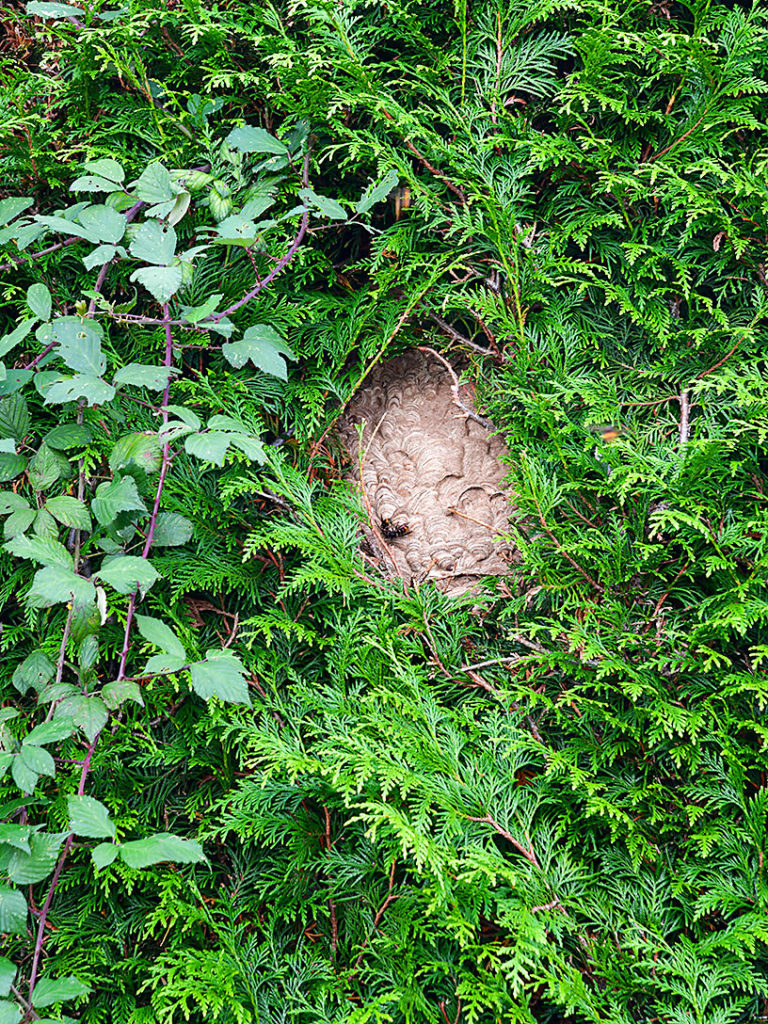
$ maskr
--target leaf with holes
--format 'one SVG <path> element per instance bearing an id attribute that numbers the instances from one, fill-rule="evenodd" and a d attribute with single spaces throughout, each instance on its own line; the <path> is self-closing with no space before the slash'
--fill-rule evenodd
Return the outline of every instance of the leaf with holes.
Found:
<path id="1" fill-rule="evenodd" d="M 107 364 L 106 359 L 101 350 L 103 331 L 99 323 L 94 320 L 82 320 L 77 317 L 59 317 L 51 323 L 51 340 L 57 344 L 57 352 L 71 370 L 81 373 L 90 374 L 98 377 L 104 374 Z"/>
<path id="2" fill-rule="evenodd" d="M 103 405 L 111 402 L 115 395 L 115 388 L 95 376 L 88 374 L 77 374 L 71 377 L 57 376 L 46 388 L 44 400 L 44 405 L 62 404 L 83 399 L 91 406 Z"/>
<path id="3" fill-rule="evenodd" d="M 381 181 L 372 183 L 363 193 L 360 199 L 355 206 L 356 213 L 361 214 L 368 212 L 373 206 L 385 199 L 398 184 L 398 174 L 394 171 L 389 171 Z"/>
<path id="4" fill-rule="evenodd" d="M 316 194 L 313 190 L 308 188 L 300 190 L 299 195 L 304 202 L 315 207 L 321 214 L 335 220 L 346 220 L 348 215 L 345 209 L 336 200 Z"/>
<path id="5" fill-rule="evenodd" d="M 13 686 L 23 695 L 29 688 L 33 688 L 39 693 L 55 674 L 55 667 L 44 652 L 35 649 L 25 659 L 15 670 L 12 677 Z"/>
<path id="6" fill-rule="evenodd" d="M 175 255 L 177 240 L 176 233 L 172 227 L 161 225 L 156 219 L 142 223 L 136 232 L 130 245 L 130 251 L 131 255 L 144 262 L 167 267 L 172 261 Z"/>

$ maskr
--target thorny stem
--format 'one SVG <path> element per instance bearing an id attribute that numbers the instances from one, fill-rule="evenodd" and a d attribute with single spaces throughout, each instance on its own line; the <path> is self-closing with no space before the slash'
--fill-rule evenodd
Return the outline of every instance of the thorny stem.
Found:
<path id="1" fill-rule="evenodd" d="M 31 1005 L 44 944 L 45 928 L 50 908 L 63 868 L 74 842 L 74 836 L 71 832 L 67 837 L 52 877 L 48 892 L 40 912 L 29 984 L 28 997 Z M 162 461 L 153 508 L 141 557 L 147 559 L 152 544 L 166 476 L 170 465 L 170 442 L 166 441 L 162 450 Z M 130 647 L 130 636 L 136 602 L 136 592 L 129 599 L 124 638 L 116 680 L 124 680 L 127 658 Z M 90 772 L 92 759 L 100 734 L 101 729 L 93 738 L 89 745 L 82 766 L 77 795 L 84 795 L 86 781 Z M 165 323 L 165 349 L 164 366 L 171 368 L 173 360 L 173 342 L 168 304 L 162 306 Z M 167 407 L 169 398 L 171 378 L 169 374 L 164 393 L 162 415 L 164 424 L 168 421 Z M 62 651 L 65 650 L 71 618 L 71 611 L 65 629 Z M 63 668 L 63 657 L 59 657 L 60 668 Z M 26 1011 L 28 1020 L 30 1011 Z"/>
<path id="2" fill-rule="evenodd" d="M 143 549 L 140 558 L 147 559 L 152 544 L 166 477 L 171 462 L 170 451 L 170 441 L 166 440 L 162 449 L 162 459 L 153 508 L 150 518 Z M 129 600 L 122 651 L 116 680 L 120 682 L 125 676 L 126 663 L 130 647 L 130 636 L 136 603 L 137 595 L 134 591 Z M 170 370 L 173 364 L 173 338 L 168 304 L 164 304 L 163 309 L 165 324 L 165 352 L 163 365 Z M 169 372 L 163 395 L 161 413 L 164 426 L 168 421 L 167 407 L 170 395 L 171 376 Z"/>

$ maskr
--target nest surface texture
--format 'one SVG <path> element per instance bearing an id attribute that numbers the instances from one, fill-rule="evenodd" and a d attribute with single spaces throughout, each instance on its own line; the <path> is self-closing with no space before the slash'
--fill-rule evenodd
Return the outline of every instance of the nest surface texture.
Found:
<path id="1" fill-rule="evenodd" d="M 455 404 L 456 396 L 468 411 L 474 411 L 469 387 L 456 388 L 450 374 L 439 361 L 419 351 L 410 351 L 377 367 L 356 394 L 340 424 L 340 436 L 351 454 L 355 479 L 362 480 L 363 500 L 399 574 L 409 582 L 436 581 L 440 589 L 453 595 L 465 592 L 483 577 L 506 575 L 515 550 L 501 539 L 506 532 L 510 507 L 502 482 L 506 469 L 499 460 L 505 449 L 502 441 Z M 406 527 L 402 536 L 391 536 Z"/>

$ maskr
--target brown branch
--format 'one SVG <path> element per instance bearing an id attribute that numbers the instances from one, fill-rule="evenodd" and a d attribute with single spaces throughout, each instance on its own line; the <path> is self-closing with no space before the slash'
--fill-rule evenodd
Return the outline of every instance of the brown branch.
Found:
<path id="1" fill-rule="evenodd" d="M 457 375 L 448 361 L 441 355 L 429 346 L 418 346 L 418 350 L 431 354 L 435 358 L 444 366 L 450 375 L 453 382 L 451 388 L 453 396 L 453 403 L 463 412 L 465 416 L 475 421 L 488 430 L 494 429 L 491 421 L 479 415 L 462 401 L 459 390 L 459 383 Z"/>
<path id="2" fill-rule="evenodd" d="M 394 875 L 396 863 L 394 855 L 392 859 L 387 894 L 387 896 L 379 908 L 374 918 L 373 926 L 370 935 L 366 937 L 362 944 L 360 953 L 353 965 L 353 973 L 357 972 L 362 962 L 365 950 L 369 942 L 371 937 L 376 931 L 383 915 L 389 905 L 398 898 L 399 894 L 393 893 L 394 879 Z"/>
<path id="3" fill-rule="evenodd" d="M 532 492 L 532 496 L 537 509 L 539 520 L 545 532 L 556 546 L 558 550 L 566 559 L 598 592 L 603 593 L 605 588 L 596 581 L 568 554 L 552 532 L 547 526 L 542 513 L 538 500 Z"/>
<path id="4" fill-rule="evenodd" d="M 679 143 L 689 136 L 699 125 L 706 115 L 706 111 L 694 124 L 690 129 L 663 149 L 660 152 L 649 158 L 650 161 L 654 161 L 666 153 Z"/>
<path id="5" fill-rule="evenodd" d="M 486 814 L 483 818 L 468 816 L 468 820 L 475 822 L 487 824 L 491 826 L 497 834 L 509 841 L 534 867 L 539 868 L 540 866 L 531 844 L 527 850 L 517 839 L 515 839 L 509 831 L 500 826 L 490 814 Z M 527 835 L 526 837 L 530 845 L 530 839 Z"/>

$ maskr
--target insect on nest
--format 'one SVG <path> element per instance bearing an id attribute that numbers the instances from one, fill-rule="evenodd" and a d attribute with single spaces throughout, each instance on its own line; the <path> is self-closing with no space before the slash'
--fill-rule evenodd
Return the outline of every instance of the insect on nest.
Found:
<path id="1" fill-rule="evenodd" d="M 390 518 L 382 518 L 380 525 L 380 529 L 383 536 L 388 540 L 395 539 L 406 535 L 411 532 L 408 524 L 400 523 L 394 523 Z"/>

